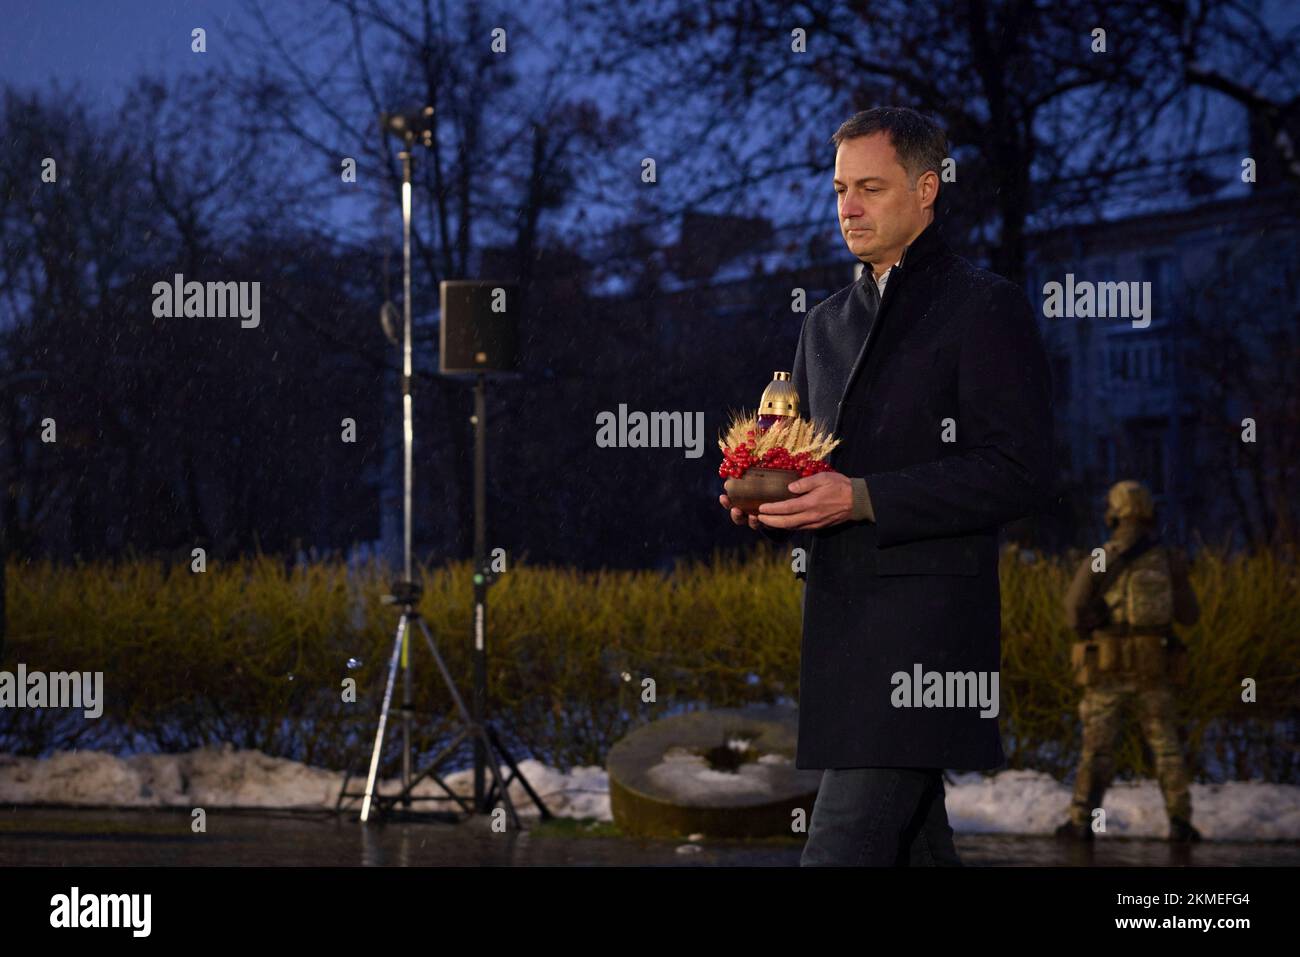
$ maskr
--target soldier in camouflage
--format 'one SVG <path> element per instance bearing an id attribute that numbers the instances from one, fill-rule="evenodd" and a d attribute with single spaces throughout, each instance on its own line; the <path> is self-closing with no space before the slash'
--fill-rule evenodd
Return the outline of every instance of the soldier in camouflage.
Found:
<path id="1" fill-rule="evenodd" d="M 1085 690 L 1079 709 L 1083 730 L 1083 745 L 1068 821 L 1057 828 L 1057 837 L 1092 840 L 1091 819 L 1113 777 L 1121 706 L 1126 699 L 1137 699 L 1143 733 L 1152 751 L 1170 825 L 1169 839 L 1178 843 L 1201 839 L 1192 824 L 1188 777 L 1180 749 L 1174 691 L 1186 681 L 1186 650 L 1171 629 L 1173 621 L 1188 627 L 1199 619 L 1199 606 L 1189 582 L 1186 556 L 1160 542 L 1156 534 L 1154 504 L 1149 490 L 1138 481 L 1121 481 L 1108 491 L 1105 521 L 1113 536 L 1103 547 L 1106 559 L 1086 557 L 1071 582 L 1064 601 L 1067 623 L 1079 636 L 1071 652 L 1075 679 Z"/>

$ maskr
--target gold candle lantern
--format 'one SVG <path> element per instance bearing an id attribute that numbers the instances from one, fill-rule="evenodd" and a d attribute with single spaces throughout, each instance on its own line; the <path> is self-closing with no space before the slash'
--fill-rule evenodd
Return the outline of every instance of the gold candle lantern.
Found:
<path id="1" fill-rule="evenodd" d="M 772 382 L 765 388 L 759 403 L 757 422 L 760 428 L 765 431 L 777 423 L 791 421 L 799 417 L 799 395 L 791 380 L 791 373 L 783 371 L 776 371 Z"/>

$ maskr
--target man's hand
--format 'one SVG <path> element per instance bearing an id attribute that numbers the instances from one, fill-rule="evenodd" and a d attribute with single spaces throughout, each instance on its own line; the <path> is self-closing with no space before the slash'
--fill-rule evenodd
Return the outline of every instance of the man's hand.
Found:
<path id="1" fill-rule="evenodd" d="M 758 530 L 760 526 L 757 516 L 753 515 L 748 515 L 742 510 L 738 508 L 732 507 L 729 497 L 725 494 L 721 494 L 719 498 L 720 504 L 725 508 L 729 509 L 731 519 L 735 525 L 743 525 L 747 523 L 751 529 Z"/>
<path id="2" fill-rule="evenodd" d="M 765 503 L 759 507 L 757 520 L 770 527 L 786 529 L 813 529 L 822 528 L 850 520 L 853 506 L 852 483 L 848 477 L 836 471 L 825 471 L 790 482 L 788 488 L 796 496 L 785 501 Z"/>

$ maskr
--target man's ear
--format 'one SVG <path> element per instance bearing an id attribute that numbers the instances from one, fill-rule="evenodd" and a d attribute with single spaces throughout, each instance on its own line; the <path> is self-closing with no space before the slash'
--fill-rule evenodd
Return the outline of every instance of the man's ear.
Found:
<path id="1" fill-rule="evenodd" d="M 939 189 L 939 176 L 934 170 L 928 170 L 918 178 L 916 187 L 920 194 L 920 202 L 923 209 L 934 207 Z"/>

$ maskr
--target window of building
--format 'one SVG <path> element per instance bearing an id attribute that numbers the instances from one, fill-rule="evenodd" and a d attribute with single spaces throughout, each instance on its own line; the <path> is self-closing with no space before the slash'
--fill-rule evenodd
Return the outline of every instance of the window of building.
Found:
<path id="1" fill-rule="evenodd" d="M 1110 379 L 1113 381 L 1123 381 L 1127 379 L 1126 360 L 1126 351 L 1118 347 L 1112 347 L 1109 354 L 1109 363 Z"/>
<path id="2" fill-rule="evenodd" d="M 1164 493 L 1165 443 L 1165 433 L 1162 426 L 1145 425 L 1127 430 L 1122 466 L 1126 477 L 1135 478 L 1147 484 L 1153 494 L 1159 495 Z"/>
<path id="3" fill-rule="evenodd" d="M 1163 495 L 1165 490 L 1165 449 L 1163 437 L 1152 436 L 1149 441 L 1144 443 L 1142 454 L 1143 467 L 1148 479 L 1148 484 L 1152 492 L 1157 495 Z"/>
<path id="4" fill-rule="evenodd" d="M 1173 290 L 1172 275 L 1172 260 L 1167 255 L 1144 257 L 1142 261 L 1142 281 L 1151 283 L 1151 307 L 1152 321 L 1163 321 L 1170 305 Z"/>

